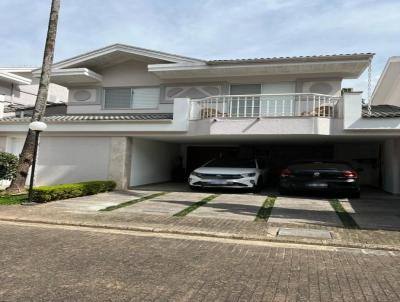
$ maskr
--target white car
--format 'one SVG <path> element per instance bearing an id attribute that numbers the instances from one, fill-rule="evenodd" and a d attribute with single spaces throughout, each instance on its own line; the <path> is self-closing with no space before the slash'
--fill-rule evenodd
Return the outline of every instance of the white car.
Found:
<path id="1" fill-rule="evenodd" d="M 267 172 L 265 168 L 261 166 L 259 161 L 255 159 L 247 160 L 212 160 L 192 172 L 189 177 L 189 184 L 192 189 L 212 187 L 225 188 L 236 188 L 251 189 L 254 191 L 259 191 L 265 183 Z"/>

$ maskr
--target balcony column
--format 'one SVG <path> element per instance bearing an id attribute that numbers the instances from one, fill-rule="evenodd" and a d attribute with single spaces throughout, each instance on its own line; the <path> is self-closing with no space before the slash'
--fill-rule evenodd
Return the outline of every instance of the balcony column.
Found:
<path id="1" fill-rule="evenodd" d="M 343 115 L 344 129 L 348 129 L 349 128 L 356 122 L 360 119 L 362 118 L 362 92 L 347 92 L 343 94 Z"/>

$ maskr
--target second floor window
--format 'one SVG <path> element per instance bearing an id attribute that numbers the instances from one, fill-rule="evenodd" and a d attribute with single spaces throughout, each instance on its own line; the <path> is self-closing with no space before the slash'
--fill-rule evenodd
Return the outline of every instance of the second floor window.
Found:
<path id="1" fill-rule="evenodd" d="M 160 89 L 155 87 L 150 87 L 146 88 L 104 88 L 104 109 L 154 109 L 158 107 L 160 95 Z"/>
<path id="2" fill-rule="evenodd" d="M 230 94 L 233 95 L 246 95 L 261 94 L 261 84 L 232 84 L 230 87 Z"/>

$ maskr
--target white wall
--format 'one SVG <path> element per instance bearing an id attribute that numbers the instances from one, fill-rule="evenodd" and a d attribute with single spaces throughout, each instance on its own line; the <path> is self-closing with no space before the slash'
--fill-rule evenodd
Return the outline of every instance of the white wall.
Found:
<path id="1" fill-rule="evenodd" d="M 40 142 L 37 171 L 35 185 L 45 185 L 93 180 L 104 180 L 109 179 L 110 138 L 106 137 L 42 137 Z M 8 137 L 6 151 L 17 155 L 21 152 L 25 137 Z"/>
<path id="2" fill-rule="evenodd" d="M 28 106 L 33 106 L 35 103 L 39 85 L 35 83 L 28 85 L 18 85 L 16 84 L 12 86 L 10 83 L 0 82 L 0 94 L 5 94 L 5 101 L 10 102 L 21 104 Z M 49 87 L 48 100 L 50 102 L 67 102 L 68 98 L 68 89 L 62 86 L 55 84 L 51 83 Z"/>
<path id="3" fill-rule="evenodd" d="M 131 155 L 131 168 L 130 185 L 135 186 L 153 183 L 168 181 L 171 179 L 171 174 L 174 160 L 179 154 L 179 145 L 133 138 L 132 142 Z"/>

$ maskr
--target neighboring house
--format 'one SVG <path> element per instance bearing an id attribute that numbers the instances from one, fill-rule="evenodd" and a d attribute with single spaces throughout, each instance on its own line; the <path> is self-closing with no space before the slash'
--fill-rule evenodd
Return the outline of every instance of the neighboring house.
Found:
<path id="1" fill-rule="evenodd" d="M 381 107 L 372 106 L 372 115 L 362 104 L 361 92 L 342 89 L 342 80 L 358 78 L 366 69 L 373 54 L 355 54 L 233 60 L 202 60 L 124 45 L 116 44 L 53 64 L 52 82 L 67 87 L 69 91 L 67 113 L 43 118 L 49 127 L 42 136 L 39 155 L 38 184 L 62 183 L 94 179 L 115 179 L 121 188 L 171 180 L 171 174 L 182 166 L 188 172 L 213 157 L 223 155 L 263 157 L 275 173 L 290 161 L 304 159 L 329 159 L 349 161 L 358 168 L 362 168 L 361 177 L 363 183 L 384 188 L 387 192 L 400 193 L 400 119 L 398 106 L 391 108 L 398 113 L 386 117 L 380 114 Z M 26 116 L 0 119 L 0 149 L 16 153 L 20 152 L 29 121 Z M 39 76 L 41 71 L 35 70 L 32 75 Z"/>
<path id="2" fill-rule="evenodd" d="M 39 78 L 34 78 L 32 72 L 36 68 L 26 67 L 13 67 L 11 68 L 0 68 L 0 107 L 4 107 L 4 111 L 0 109 L 0 115 L 7 116 L 14 116 L 16 110 L 34 106 L 36 100 Z M 67 102 L 68 96 L 68 89 L 59 85 L 51 83 L 49 88 L 48 101 L 50 103 L 63 103 Z"/>

